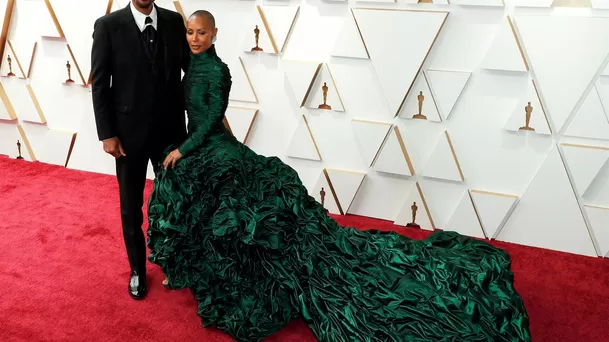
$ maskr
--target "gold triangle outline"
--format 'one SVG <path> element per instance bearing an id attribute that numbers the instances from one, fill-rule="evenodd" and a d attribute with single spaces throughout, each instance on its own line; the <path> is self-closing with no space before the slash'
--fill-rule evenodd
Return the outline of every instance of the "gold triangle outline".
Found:
<path id="1" fill-rule="evenodd" d="M 77 136 L 78 133 L 76 132 L 74 133 L 73 133 L 69 148 L 64 166 L 65 167 L 67 168 L 69 163 L 70 159 L 75 143 Z"/>
<path id="2" fill-rule="evenodd" d="M 48 123 L 45 115 L 32 87 L 29 83 L 25 85 L 29 95 L 36 110 L 41 120 L 40 124 L 41 123 L 44 124 Z"/>
<path id="3" fill-rule="evenodd" d="M 4 20 L 1 33 L 0 34 L 0 56 L 4 56 L 5 47 L 8 40 L 8 33 L 10 29 L 12 16 L 13 11 L 16 0 L 8 0 L 4 15 Z M 5 61 L 0 60 L 0 65 Z"/>
<path id="4" fill-rule="evenodd" d="M 302 117 L 303 119 L 308 132 L 315 147 L 317 153 L 320 160 L 321 161 L 323 160 L 317 143 L 315 139 L 309 124 L 307 119 L 305 115 L 303 113 Z"/>
<path id="5" fill-rule="evenodd" d="M 438 229 L 436 225 L 428 205 L 427 201 L 425 197 L 421 186 L 419 182 L 416 182 L 415 185 L 421 199 L 423 203 L 424 208 L 432 226 L 433 231 L 434 230 Z"/>
<path id="6" fill-rule="evenodd" d="M 523 45 L 523 44 L 518 37 L 518 36 L 515 25 L 514 25 L 512 17 L 508 15 L 506 18 L 510 27 L 511 30 L 516 43 L 520 52 L 522 60 L 525 66 L 525 70 L 526 69 L 528 73 L 530 70 L 529 64 L 525 56 Z"/>
<path id="7" fill-rule="evenodd" d="M 444 134 L 450 147 L 453 158 L 458 170 L 461 180 L 461 181 L 465 181 L 465 178 L 459 161 L 456 154 L 455 149 L 453 145 L 449 134 L 447 130 L 445 130 Z"/>
<path id="8" fill-rule="evenodd" d="M 468 189 L 467 192 L 469 198 L 473 209 L 477 219 L 480 229 L 482 232 L 485 239 L 490 240 L 486 231 L 483 225 L 477 208 L 473 199 L 472 194 L 470 189 Z"/>
<path id="9" fill-rule="evenodd" d="M 18 120 L 18 116 L 7 94 L 3 84 L 0 81 L 0 99 L 6 109 L 9 116 L 10 120 Z"/>

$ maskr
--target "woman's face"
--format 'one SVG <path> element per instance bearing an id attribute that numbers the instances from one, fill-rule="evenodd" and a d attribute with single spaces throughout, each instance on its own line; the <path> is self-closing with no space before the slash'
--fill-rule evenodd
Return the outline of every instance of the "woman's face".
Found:
<path id="1" fill-rule="evenodd" d="M 213 38 L 217 33 L 217 28 L 213 27 L 212 26 L 209 21 L 204 18 L 195 16 L 195 17 L 190 18 L 187 24 L 187 36 L 186 38 L 189 44 L 191 50 L 193 54 L 199 54 L 205 51 L 211 47 Z"/>

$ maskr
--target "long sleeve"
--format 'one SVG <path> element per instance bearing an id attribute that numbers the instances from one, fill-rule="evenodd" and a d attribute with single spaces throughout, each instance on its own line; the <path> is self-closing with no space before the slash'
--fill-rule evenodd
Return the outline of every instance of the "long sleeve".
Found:
<path id="1" fill-rule="evenodd" d="M 185 156 L 202 146 L 212 129 L 218 124 L 223 125 L 223 120 L 228 103 L 229 95 L 232 83 L 230 72 L 227 66 L 223 64 L 216 64 L 208 73 L 203 76 L 198 76 L 190 75 L 195 79 L 192 86 L 186 96 L 189 110 L 194 112 L 188 117 L 197 121 L 193 126 L 194 130 L 179 148 L 180 153 Z M 201 82 L 208 82 L 207 90 Z"/>
<path id="2" fill-rule="evenodd" d="M 114 110 L 113 105 L 112 94 L 110 86 L 112 73 L 112 46 L 107 28 L 104 22 L 98 19 L 94 25 L 93 41 L 91 52 L 92 99 L 98 136 L 99 140 L 109 139 L 117 136 Z"/>

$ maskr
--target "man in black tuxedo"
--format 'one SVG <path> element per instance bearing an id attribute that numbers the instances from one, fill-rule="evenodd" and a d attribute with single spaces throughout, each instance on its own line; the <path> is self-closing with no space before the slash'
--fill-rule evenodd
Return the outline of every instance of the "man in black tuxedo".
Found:
<path id="1" fill-rule="evenodd" d="M 146 277 L 146 240 L 142 229 L 143 219 L 144 189 L 149 159 L 156 171 L 165 148 L 173 144 L 179 144 L 186 138 L 185 103 L 181 81 L 181 71 L 187 72 L 189 53 L 184 22 L 180 14 L 156 6 L 153 0 L 133 0 L 125 8 L 101 17 L 95 22 L 91 60 L 93 105 L 99 140 L 103 142 L 103 150 L 116 158 L 116 172 L 119 185 L 122 226 L 131 272 L 128 290 L 133 299 L 141 299 L 147 294 Z"/>

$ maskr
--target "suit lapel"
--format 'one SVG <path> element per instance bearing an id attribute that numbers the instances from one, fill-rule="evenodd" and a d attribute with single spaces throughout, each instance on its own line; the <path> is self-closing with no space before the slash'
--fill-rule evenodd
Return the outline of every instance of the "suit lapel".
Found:
<path id="1" fill-rule="evenodd" d="M 133 57 L 137 60 L 141 60 L 143 58 L 148 60 L 149 58 L 142 40 L 140 29 L 137 25 L 129 7 L 132 4 L 129 4 L 122 9 L 120 14 L 121 22 L 125 29 L 124 32 L 127 42 L 127 47 L 134 52 L 138 55 Z M 140 48 L 132 49 L 136 46 L 139 46 Z"/>

